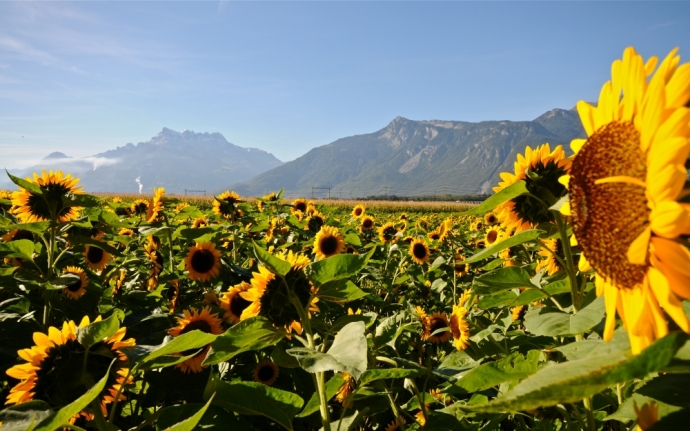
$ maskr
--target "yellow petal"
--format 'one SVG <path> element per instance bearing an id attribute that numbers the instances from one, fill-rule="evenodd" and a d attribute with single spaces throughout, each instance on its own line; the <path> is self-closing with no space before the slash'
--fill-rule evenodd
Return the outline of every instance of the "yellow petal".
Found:
<path id="1" fill-rule="evenodd" d="M 682 234 L 690 220 L 690 216 L 681 205 L 674 201 L 663 201 L 658 203 L 650 215 L 651 221 L 651 228 L 656 235 L 666 238 L 675 238 Z"/>
<path id="2" fill-rule="evenodd" d="M 676 108 L 685 105 L 690 98 L 690 63 L 686 63 L 677 68 L 666 87 L 667 108 Z"/>
<path id="3" fill-rule="evenodd" d="M 580 259 L 578 263 L 578 270 L 583 273 L 590 271 L 592 268 L 590 264 L 584 255 L 585 254 L 580 254 Z"/>
<path id="4" fill-rule="evenodd" d="M 34 343 L 38 346 L 48 347 L 52 347 L 55 345 L 54 344 L 46 334 L 38 332 L 33 333 L 33 339 Z"/>
<path id="5" fill-rule="evenodd" d="M 683 165 L 677 164 L 672 164 L 665 167 L 656 173 L 656 175 L 647 182 L 647 197 L 653 202 L 660 202 L 665 200 L 669 200 L 673 201 L 677 199 L 684 186 L 687 171 Z"/>
<path id="6" fill-rule="evenodd" d="M 627 251 L 627 258 L 631 264 L 644 265 L 647 261 L 647 255 L 649 247 L 649 242 L 651 234 L 651 230 L 648 226 L 632 243 Z"/>
<path id="7" fill-rule="evenodd" d="M 606 312 L 606 319 L 604 333 L 604 341 L 609 341 L 612 339 L 616 324 L 616 305 L 618 301 L 618 289 L 614 286 L 608 283 L 604 283 L 605 302 Z"/>
<path id="8" fill-rule="evenodd" d="M 568 187 L 571 176 L 566 174 L 560 177 L 559 177 L 558 181 L 567 188 Z"/>
<path id="9" fill-rule="evenodd" d="M 566 202 L 561 206 L 560 211 L 561 214 L 566 216 L 570 216 L 571 214 L 570 202 Z"/>
<path id="10" fill-rule="evenodd" d="M 690 321 L 684 312 L 682 304 L 678 298 L 671 290 L 668 280 L 661 271 L 653 267 L 649 267 L 647 275 L 651 289 L 660 305 L 666 312 L 678 325 L 686 333 L 690 332 Z"/>

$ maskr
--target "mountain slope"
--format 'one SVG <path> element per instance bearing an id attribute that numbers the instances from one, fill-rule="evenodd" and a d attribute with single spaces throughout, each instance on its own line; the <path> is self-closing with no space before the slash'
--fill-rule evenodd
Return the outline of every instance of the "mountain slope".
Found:
<path id="1" fill-rule="evenodd" d="M 533 121 L 514 122 L 508 121 L 489 121 L 477 123 L 453 121 L 414 121 L 398 117 L 383 129 L 373 133 L 343 138 L 324 146 L 313 149 L 303 156 L 240 184 L 236 184 L 231 187 L 244 195 L 260 195 L 269 190 L 285 189 L 288 196 L 302 195 L 311 196 L 313 187 L 331 187 L 331 195 L 343 198 L 385 194 L 402 196 L 444 194 L 490 193 L 501 171 L 511 170 L 517 153 L 524 151 L 526 145 L 535 146 L 549 141 L 552 145 L 567 144 L 574 138 L 585 136 L 576 113 L 555 108 Z"/>
<path id="2" fill-rule="evenodd" d="M 219 133 L 197 133 L 186 130 L 180 133 L 164 127 L 161 132 L 145 143 L 131 144 L 85 158 L 70 158 L 61 153 L 52 153 L 39 164 L 21 172 L 13 173 L 23 177 L 41 169 L 60 169 L 79 177 L 85 190 L 91 192 L 137 192 L 141 183 L 143 191 L 151 193 L 152 187 L 165 187 L 168 193 L 184 193 L 184 189 L 206 190 L 207 194 L 213 194 L 223 190 L 227 184 L 244 180 L 281 165 L 282 162 L 269 153 L 259 149 L 240 147 L 230 143 Z"/>

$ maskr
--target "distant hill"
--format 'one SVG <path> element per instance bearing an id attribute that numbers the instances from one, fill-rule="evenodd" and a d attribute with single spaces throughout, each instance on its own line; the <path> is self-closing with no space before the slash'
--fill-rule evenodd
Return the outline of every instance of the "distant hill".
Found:
<path id="1" fill-rule="evenodd" d="M 235 182 L 244 181 L 273 168 L 280 166 L 282 162 L 269 153 L 255 148 L 243 148 L 228 142 L 220 133 L 197 133 L 187 130 L 180 133 L 164 127 L 161 132 L 148 141 L 135 144 L 129 143 L 121 147 L 85 158 L 71 158 L 60 152 L 53 152 L 36 165 L 24 170 L 11 172 L 23 178 L 42 169 L 60 169 L 79 177 L 85 190 L 89 192 L 138 192 L 140 183 L 144 192 L 150 193 L 153 187 L 165 187 L 167 193 L 184 193 L 185 189 L 206 190 L 208 195 L 224 190 L 227 185 Z M 0 188 L 15 188 L 12 184 L 0 181 Z"/>
<path id="2" fill-rule="evenodd" d="M 558 144 L 569 144 L 572 139 L 585 136 L 577 113 L 572 110 L 554 109 L 531 121 L 488 121 L 476 123 L 456 121 L 414 121 L 399 116 L 378 132 L 344 138 L 323 146 L 314 148 L 303 156 L 231 187 L 243 195 L 261 195 L 270 190 L 286 189 L 286 196 L 312 196 L 313 187 L 330 187 L 331 196 L 343 198 L 377 195 L 417 196 L 421 195 L 489 193 L 498 181 L 500 171 L 512 170 L 517 152 L 523 152 L 526 146 L 535 146 L 549 141 L 553 148 Z M 327 191 L 316 189 L 315 196 L 323 196 Z"/>

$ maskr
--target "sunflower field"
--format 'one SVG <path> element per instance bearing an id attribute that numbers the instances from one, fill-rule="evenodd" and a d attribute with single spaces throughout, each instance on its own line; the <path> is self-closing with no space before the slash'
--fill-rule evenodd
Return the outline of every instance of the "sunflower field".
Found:
<path id="1" fill-rule="evenodd" d="M 0 413 L 0 430 L 281 430 L 613 430 L 687 430 L 690 417 L 690 193 L 686 177 L 690 145 L 690 63 L 680 64 L 676 49 L 660 62 L 655 56 L 646 61 L 630 47 L 613 64 L 596 106 L 581 101 L 577 107 L 588 138 L 571 142 L 572 154 L 546 143 L 518 154 L 513 173 L 502 173 L 494 194 L 479 206 L 445 212 L 418 206 L 408 212 L 362 204 L 345 207 L 284 198 L 281 192 L 250 200 L 228 191 L 207 202 L 169 197 L 161 187 L 146 199 L 91 196 L 67 173 L 45 171 L 25 180 L 9 175 L 17 190 L 0 192 L 0 378 L 4 408 Z"/>

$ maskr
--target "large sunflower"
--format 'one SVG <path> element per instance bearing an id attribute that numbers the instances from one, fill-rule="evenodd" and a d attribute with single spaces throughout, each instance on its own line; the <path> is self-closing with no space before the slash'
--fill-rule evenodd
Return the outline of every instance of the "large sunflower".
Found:
<path id="1" fill-rule="evenodd" d="M 294 200 L 291 205 L 292 205 L 291 212 L 296 215 L 302 215 L 306 213 L 308 207 L 308 203 L 305 199 L 301 198 Z"/>
<path id="2" fill-rule="evenodd" d="M 208 281 L 216 277 L 220 273 L 221 263 L 221 252 L 215 249 L 215 244 L 208 242 L 202 242 L 190 247 L 184 262 L 189 274 L 190 280 L 199 280 L 203 282 Z"/>
<path id="3" fill-rule="evenodd" d="M 345 249 L 344 236 L 339 231 L 337 227 L 327 226 L 323 226 L 316 235 L 314 243 L 314 249 L 313 253 L 316 255 L 317 259 L 323 259 L 340 253 Z"/>
<path id="4" fill-rule="evenodd" d="M 77 276 L 78 278 L 63 288 L 63 292 L 68 298 L 73 299 L 78 299 L 83 296 L 86 292 L 85 288 L 88 284 L 88 280 L 84 272 L 84 270 L 78 267 L 68 266 L 63 270 L 63 274 L 72 274 Z"/>
<path id="5" fill-rule="evenodd" d="M 157 221 L 160 217 L 163 210 L 163 197 L 165 192 L 164 188 L 154 188 L 154 195 L 151 204 L 147 207 L 146 218 L 149 223 Z"/>
<path id="6" fill-rule="evenodd" d="M 359 227 L 360 231 L 365 231 L 373 229 L 375 225 L 375 219 L 370 216 L 366 215 L 361 218 L 360 226 Z"/>
<path id="7" fill-rule="evenodd" d="M 469 346 L 470 338 L 469 326 L 465 318 L 467 314 L 467 310 L 461 305 L 454 305 L 449 324 L 450 329 L 453 339 L 453 343 L 457 350 L 464 350 Z"/>
<path id="8" fill-rule="evenodd" d="M 223 333 L 222 322 L 215 313 L 212 315 L 210 307 L 205 307 L 199 312 L 193 308 L 191 310 L 184 310 L 184 317 L 177 317 L 178 326 L 168 329 L 168 335 L 176 337 L 195 330 L 201 331 L 205 333 L 217 335 Z M 176 368 L 180 368 L 184 373 L 191 372 L 198 373 L 203 370 L 202 363 L 206 356 L 210 348 L 210 343 L 193 357 L 183 362 L 176 365 Z M 191 355 L 196 349 L 180 352 L 182 356 Z"/>
<path id="9" fill-rule="evenodd" d="M 49 327 L 47 334 L 38 331 L 32 336 L 36 346 L 18 351 L 18 355 L 27 363 L 16 365 L 7 370 L 7 375 L 21 381 L 10 390 L 6 404 L 19 404 L 33 400 L 43 400 L 56 410 L 71 403 L 84 394 L 90 388 L 84 384 L 83 372 L 87 373 L 92 381 L 98 381 L 108 372 L 113 356 L 118 359 L 111 368 L 106 388 L 100 395 L 99 401 L 102 411 L 106 414 L 106 405 L 113 402 L 122 385 L 131 383 L 131 379 L 126 382 L 126 378 L 129 373 L 127 366 L 127 358 L 120 349 L 124 347 L 130 347 L 135 345 L 134 339 L 124 339 L 126 328 L 120 328 L 114 335 L 101 341 L 90 348 L 91 353 L 109 349 L 110 354 L 90 354 L 85 362 L 85 349 L 76 338 L 77 329 L 86 326 L 91 322 L 86 315 L 77 327 L 73 321 L 64 322 L 61 330 L 55 327 Z M 80 415 L 88 419 L 92 417 L 89 413 L 83 411 L 72 420 Z M 121 392 L 120 400 L 126 399 Z M 101 321 L 100 315 L 95 321 Z"/>
<path id="10" fill-rule="evenodd" d="M 685 106 L 690 98 L 690 62 L 678 66 L 680 59 L 675 48 L 656 68 L 659 59 L 652 57 L 647 62 L 630 46 L 624 52 L 622 60 L 616 60 L 612 66 L 612 79 L 604 84 L 596 107 L 581 101 L 577 106 L 588 139 L 574 141 L 571 145 L 575 153 L 570 174 L 561 180 L 568 185 L 571 203 L 562 208 L 563 214 L 572 214 L 574 234 L 578 245 L 596 274 L 597 295 L 605 295 L 607 316 L 604 333 L 604 340 L 610 340 L 614 332 L 616 311 L 623 321 L 629 335 L 633 352 L 637 353 L 668 332 L 666 313 L 684 332 L 690 332 L 690 323 L 683 310 L 680 298 L 690 298 L 690 252 L 682 235 L 690 235 L 690 206 L 679 202 L 687 176 L 685 165 L 690 149 L 690 110 Z"/>
<path id="11" fill-rule="evenodd" d="M 27 181 L 38 186 L 43 194 L 39 195 L 21 187 L 12 196 L 13 212 L 22 222 L 26 223 L 55 220 L 61 223 L 67 222 L 78 218 L 81 207 L 72 206 L 66 201 L 71 195 L 83 193 L 80 187 L 75 187 L 80 180 L 72 177 L 70 173 L 65 176 L 62 171 L 51 171 L 47 173 L 43 169 L 41 177 L 34 173 L 32 178 L 26 177 Z M 53 207 L 54 214 L 50 214 Z"/>
<path id="12" fill-rule="evenodd" d="M 285 283 L 263 266 L 258 267 L 259 271 L 252 274 L 251 288 L 245 291 L 239 292 L 240 297 L 252 303 L 241 312 L 240 321 L 259 315 L 266 317 L 277 327 L 288 327 L 292 326 L 299 330 L 300 315 L 290 302 L 288 288 L 296 296 L 303 308 L 313 311 L 319 311 L 315 306 L 316 298 L 312 299 L 313 286 L 304 273 L 304 269 L 310 262 L 309 258 L 301 254 L 295 254 L 291 250 L 287 254 L 282 253 L 275 256 L 290 263 L 292 267 L 285 277 Z"/>
<path id="13" fill-rule="evenodd" d="M 215 198 L 213 204 L 213 212 L 226 218 L 230 218 L 236 214 L 236 208 L 239 203 L 244 202 L 240 198 L 238 194 L 233 191 L 226 191 Z"/>
<path id="14" fill-rule="evenodd" d="M 248 290 L 252 287 L 251 284 L 243 281 L 239 284 L 232 287 L 226 292 L 222 296 L 220 299 L 220 305 L 225 311 L 224 316 L 224 320 L 229 321 L 234 324 L 239 322 L 243 311 L 252 303 L 241 296 L 240 293 Z"/>
<path id="15" fill-rule="evenodd" d="M 437 344 L 447 341 L 451 338 L 452 334 L 451 335 L 452 328 L 451 328 L 447 317 L 444 312 L 436 312 L 431 315 L 424 314 L 420 314 L 420 318 L 423 328 L 422 340 L 431 342 Z M 446 329 L 448 330 L 434 334 L 437 330 Z"/>
<path id="16" fill-rule="evenodd" d="M 386 243 L 392 243 L 397 241 L 398 237 L 397 238 L 398 230 L 393 222 L 388 222 L 381 226 L 378 230 L 380 241 Z"/>
<path id="17" fill-rule="evenodd" d="M 132 214 L 139 216 L 145 216 L 148 212 L 149 205 L 150 205 L 148 201 L 141 199 L 136 199 L 131 205 L 130 210 Z"/>
<path id="18" fill-rule="evenodd" d="M 408 252 L 411 257 L 413 261 L 419 264 L 428 263 L 429 259 L 430 252 L 428 247 L 424 240 L 420 239 L 413 239 L 410 244 Z"/>
<path id="19" fill-rule="evenodd" d="M 567 172 L 571 163 L 560 144 L 552 152 L 548 143 L 535 148 L 526 147 L 525 154 L 518 154 L 514 167 L 514 174 L 504 172 L 500 174 L 503 181 L 493 188 L 494 192 L 498 192 L 511 185 L 522 180 L 526 182 L 526 187 L 530 194 L 518 196 L 498 206 L 494 211 L 502 226 L 509 232 L 513 228 L 517 232 L 531 228 L 541 223 L 552 222 L 553 216 L 548 208 L 543 202 L 553 205 L 555 201 L 566 194 L 566 188 L 556 180 Z"/>

